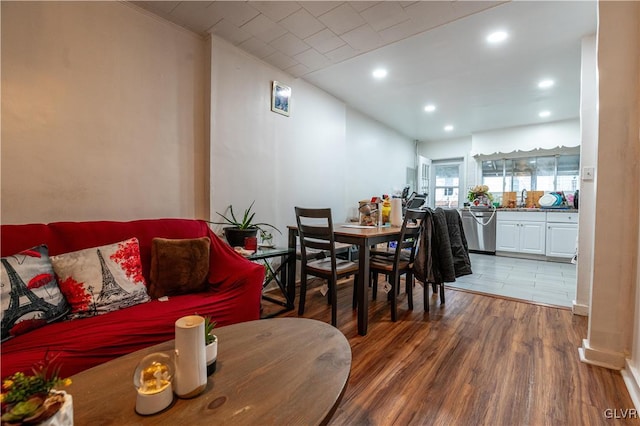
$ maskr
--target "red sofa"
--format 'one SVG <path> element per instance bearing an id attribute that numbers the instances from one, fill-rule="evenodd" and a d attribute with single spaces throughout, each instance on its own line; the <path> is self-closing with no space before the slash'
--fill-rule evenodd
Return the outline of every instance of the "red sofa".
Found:
<path id="1" fill-rule="evenodd" d="M 41 244 L 48 245 L 50 256 L 118 242 L 133 237 L 138 237 L 143 274 L 148 284 L 151 259 L 151 242 L 154 237 L 183 239 L 207 236 L 211 239 L 210 251 L 209 288 L 206 292 L 173 296 L 164 302 L 154 300 L 94 317 L 55 322 L 3 342 L 0 347 L 1 377 L 5 377 L 17 371 L 29 371 L 33 364 L 44 359 L 46 353 L 57 354 L 62 373 L 65 377 L 126 354 L 174 338 L 174 323 L 179 317 L 195 314 L 211 316 L 221 326 L 258 319 L 260 315 L 260 305 L 264 268 L 243 258 L 212 232 L 206 222 L 199 220 L 177 219 L 152 219 L 127 222 L 104 221 L 84 222 L 60 222 L 48 224 L 2 225 L 0 231 L 2 258 Z"/>

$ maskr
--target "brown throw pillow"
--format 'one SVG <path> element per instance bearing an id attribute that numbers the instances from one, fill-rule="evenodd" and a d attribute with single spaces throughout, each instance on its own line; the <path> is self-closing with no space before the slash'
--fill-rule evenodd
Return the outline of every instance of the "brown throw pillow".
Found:
<path id="1" fill-rule="evenodd" d="M 210 240 L 207 236 L 194 239 L 174 239 L 156 238 L 152 239 L 150 281 L 148 292 L 152 298 L 156 298 L 197 292 L 207 290 L 207 278 L 209 271 L 209 262 Z"/>

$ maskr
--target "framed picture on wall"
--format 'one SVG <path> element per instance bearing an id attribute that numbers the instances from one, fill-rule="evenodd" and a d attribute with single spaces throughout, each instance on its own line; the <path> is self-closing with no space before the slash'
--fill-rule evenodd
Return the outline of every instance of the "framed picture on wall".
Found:
<path id="1" fill-rule="evenodd" d="M 272 84 L 271 111 L 287 116 L 291 115 L 290 114 L 291 88 L 277 81 L 273 81 Z"/>

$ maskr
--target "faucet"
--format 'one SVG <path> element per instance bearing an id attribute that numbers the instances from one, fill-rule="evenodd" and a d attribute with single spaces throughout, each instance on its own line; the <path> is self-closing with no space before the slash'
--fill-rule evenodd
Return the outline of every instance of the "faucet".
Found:
<path id="1" fill-rule="evenodd" d="M 526 204 L 527 190 L 525 189 L 523 189 L 521 193 L 521 206 L 523 207 L 527 207 Z"/>

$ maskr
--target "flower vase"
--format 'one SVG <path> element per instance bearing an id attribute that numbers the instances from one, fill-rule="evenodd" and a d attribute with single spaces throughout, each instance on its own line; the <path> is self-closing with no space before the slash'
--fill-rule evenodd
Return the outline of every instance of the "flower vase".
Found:
<path id="1" fill-rule="evenodd" d="M 478 193 L 472 203 L 476 206 L 489 206 L 490 201 L 487 195 L 483 193 Z"/>

